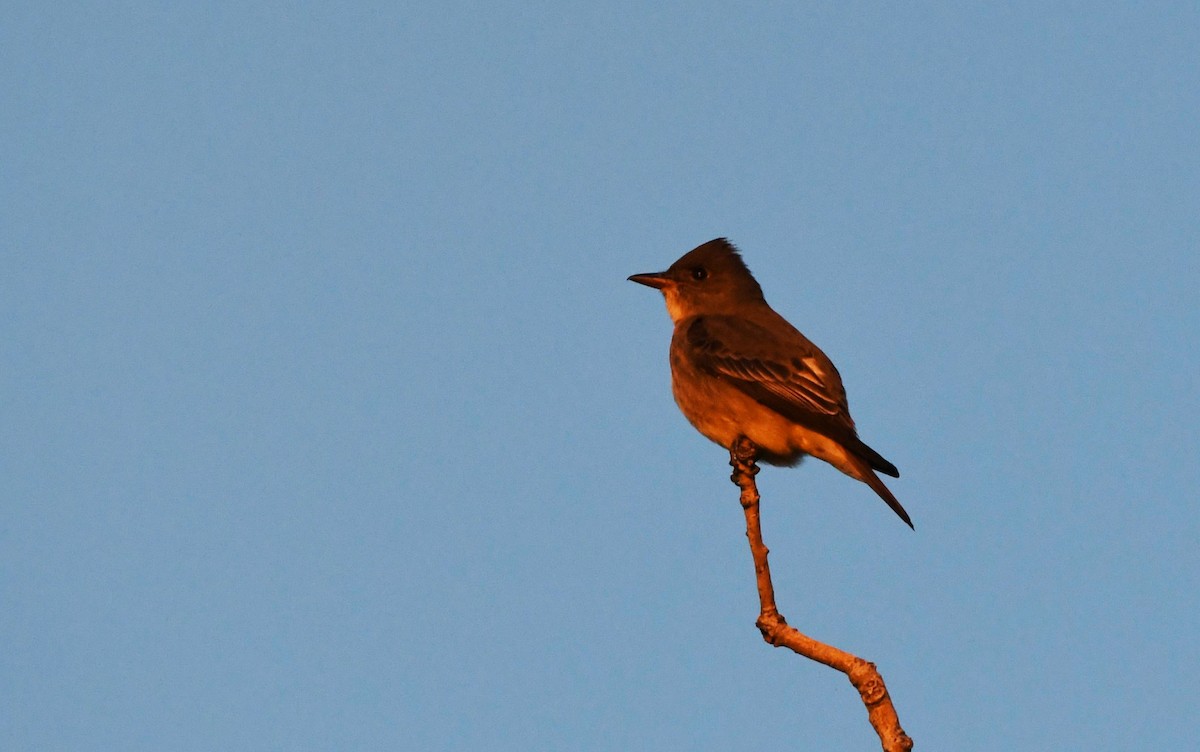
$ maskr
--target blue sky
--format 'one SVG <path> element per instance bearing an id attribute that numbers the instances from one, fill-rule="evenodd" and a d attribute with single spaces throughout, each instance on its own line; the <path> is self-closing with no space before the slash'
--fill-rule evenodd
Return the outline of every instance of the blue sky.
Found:
<path id="1" fill-rule="evenodd" d="M 800 629 L 879 663 L 907 731 L 922 749 L 1182 749 L 1191 742 L 1200 648 L 1200 471 L 1200 305 L 1200 12 L 1194 3 L 820 4 L 520 4 L 73 4 L 9 9 L 0 31 L 0 327 L 0 748 L 27 750 L 411 750 L 870 749 L 877 742 L 845 678 L 760 642 L 751 562 L 725 452 L 693 432 L 671 402 L 666 352 L 671 328 L 658 294 L 625 281 L 719 235 L 737 242 L 773 304 L 839 364 L 862 437 L 902 470 L 892 487 L 917 524 L 911 532 L 865 487 L 816 462 L 759 475 L 780 609 Z"/>

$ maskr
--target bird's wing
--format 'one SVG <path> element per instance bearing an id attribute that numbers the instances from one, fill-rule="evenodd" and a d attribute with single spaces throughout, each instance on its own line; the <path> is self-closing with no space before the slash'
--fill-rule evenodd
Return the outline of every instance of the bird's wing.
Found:
<path id="1" fill-rule="evenodd" d="M 836 368 L 820 350 L 789 325 L 783 336 L 744 318 L 725 316 L 702 316 L 695 319 L 687 328 L 685 334 L 688 348 L 698 367 L 727 380 L 761 403 L 790 419 L 839 440 L 854 435 L 854 424 L 849 414 L 844 388 Z"/>
<path id="2" fill-rule="evenodd" d="M 781 326 L 770 329 L 743 318 L 724 316 L 700 316 L 688 325 L 684 333 L 689 353 L 698 367 L 719 378 L 723 378 L 760 403 L 798 424 L 833 439 L 864 460 L 874 469 L 894 477 L 900 477 L 895 466 L 858 438 L 840 375 L 828 357 L 789 324 L 779 318 Z"/>

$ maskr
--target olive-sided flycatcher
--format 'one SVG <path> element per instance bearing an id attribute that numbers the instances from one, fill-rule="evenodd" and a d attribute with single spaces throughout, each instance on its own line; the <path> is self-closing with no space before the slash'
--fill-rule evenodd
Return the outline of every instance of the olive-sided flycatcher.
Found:
<path id="1" fill-rule="evenodd" d="M 752 441 L 765 463 L 792 467 L 808 454 L 869 485 L 909 527 L 913 526 L 908 514 L 875 472 L 899 478 L 897 468 L 858 438 L 840 375 L 827 356 L 766 303 L 761 289 L 735 248 L 722 237 L 690 250 L 665 272 L 632 275 L 629 280 L 661 290 L 675 328 L 670 347 L 673 397 L 684 415 L 700 433 L 728 450 L 742 436 Z"/>

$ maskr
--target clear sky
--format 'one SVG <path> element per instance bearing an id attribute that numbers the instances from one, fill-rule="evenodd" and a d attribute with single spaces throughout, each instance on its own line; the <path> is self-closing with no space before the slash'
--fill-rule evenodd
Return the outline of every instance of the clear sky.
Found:
<path id="1" fill-rule="evenodd" d="M 1181 750 L 1193 745 L 1200 683 L 1200 346 L 1200 8 L 1194 3 L 611 3 L 520 3 L 36 3 L 10 6 L 0 27 L 0 745 L 5 750 L 629 750 L 872 749 L 877 742 L 845 677 L 761 643 L 751 560 L 726 454 L 686 424 L 671 401 L 666 354 L 671 327 L 658 293 L 625 281 L 719 235 L 737 242 L 773 304 L 839 364 L 862 437 L 902 470 L 891 486 L 916 521 L 913 533 L 864 486 L 817 462 L 759 475 L 780 609 L 796 627 L 877 662 L 919 750 Z"/>

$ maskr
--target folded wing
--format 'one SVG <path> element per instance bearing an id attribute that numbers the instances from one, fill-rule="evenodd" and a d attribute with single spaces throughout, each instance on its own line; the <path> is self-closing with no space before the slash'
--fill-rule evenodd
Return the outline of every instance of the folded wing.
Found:
<path id="1" fill-rule="evenodd" d="M 786 340 L 750 320 L 726 316 L 701 316 L 688 325 L 685 335 L 698 367 L 730 382 L 749 396 L 792 421 L 841 443 L 846 449 L 859 456 L 879 472 L 898 477 L 896 468 L 857 437 L 840 375 L 829 359 L 799 332 L 789 325 Z"/>

